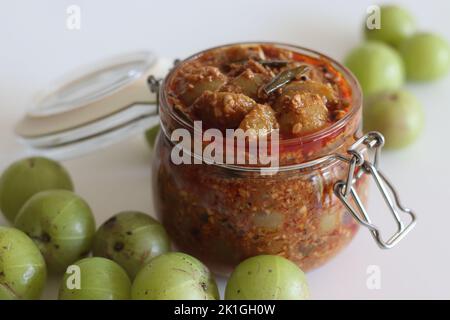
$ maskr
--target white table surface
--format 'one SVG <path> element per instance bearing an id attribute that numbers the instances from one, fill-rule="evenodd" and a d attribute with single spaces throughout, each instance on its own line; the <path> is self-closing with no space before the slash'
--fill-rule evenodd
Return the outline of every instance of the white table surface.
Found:
<path id="1" fill-rule="evenodd" d="M 51 80 L 76 67 L 114 54 L 149 48 L 166 57 L 184 57 L 201 49 L 224 43 L 248 40 L 270 40 L 293 43 L 319 50 L 341 60 L 347 51 L 361 40 L 361 23 L 367 7 L 372 1 L 199 1 L 117 1 L 43 0 L 39 1 L 1 0 L 0 16 L 0 169 L 22 154 L 23 149 L 12 133 L 13 127 L 29 105 L 33 93 L 42 88 Z M 378 249 L 367 230 L 360 231 L 353 242 L 336 258 L 324 266 L 307 274 L 313 299 L 450 298 L 450 213 L 448 202 L 450 195 L 448 160 L 450 156 L 448 134 L 450 114 L 450 77 L 431 84 L 407 86 L 422 101 L 426 112 L 426 127 L 423 136 L 412 146 L 400 152 L 385 152 L 382 159 L 382 167 L 399 189 L 404 203 L 415 209 L 419 215 L 418 227 L 397 247 L 388 251 Z M 91 155 L 64 162 L 72 174 L 77 190 L 91 205 L 99 225 L 111 215 L 122 210 L 134 209 L 152 213 L 150 161 L 153 155 L 146 146 L 143 138 L 139 136 Z M 401 1 L 416 15 L 420 29 L 437 31 L 450 40 L 450 1 L 419 1 Z M 66 27 L 66 7 L 75 3 L 81 7 L 81 30 L 69 31 Z M 381 273 L 381 288 L 376 290 L 367 288 L 368 268 L 371 264 L 378 266 Z M 372 195 L 369 208 L 382 223 L 390 220 L 380 200 Z M 55 298 L 58 279 L 51 279 L 44 297 L 50 299 Z M 219 279 L 223 291 L 224 279 Z"/>

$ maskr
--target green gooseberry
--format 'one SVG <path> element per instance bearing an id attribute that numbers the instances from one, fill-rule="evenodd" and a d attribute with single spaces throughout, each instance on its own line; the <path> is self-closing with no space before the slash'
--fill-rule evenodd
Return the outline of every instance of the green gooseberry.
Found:
<path id="1" fill-rule="evenodd" d="M 369 29 L 365 24 L 364 32 L 366 39 L 381 41 L 394 46 L 398 46 L 401 41 L 412 35 L 416 29 L 416 25 L 415 20 L 409 12 L 405 9 L 395 5 L 385 5 L 380 7 L 380 25 L 378 30 L 377 28 Z"/>
<path id="2" fill-rule="evenodd" d="M 219 292 L 215 281 L 208 268 L 195 258 L 186 254 L 177 252 L 169 252 L 161 255 L 153 259 L 139 271 L 132 285 L 131 295 L 133 300 L 215 300 L 219 299 Z"/>
<path id="3" fill-rule="evenodd" d="M 273 255 L 260 255 L 248 259 L 240 263 L 232 273 L 226 286 L 225 297 L 226 300 L 303 300 L 309 298 L 309 291 L 305 276 L 302 270 L 294 263 L 282 257 Z"/>
<path id="4" fill-rule="evenodd" d="M 58 298 L 61 300 L 126 300 L 130 299 L 131 282 L 125 270 L 115 262 L 105 258 L 97 257 L 89 257 L 81 260 L 70 266 L 68 272 L 66 272 L 60 286 Z"/>
<path id="5" fill-rule="evenodd" d="M 398 90 L 381 93 L 371 97 L 366 100 L 363 110 L 363 123 L 365 131 L 380 131 L 385 137 L 385 147 L 395 149 L 404 147 L 409 145 L 417 139 L 422 131 L 424 124 L 424 111 L 419 101 L 411 94 L 403 90 Z"/>
<path id="6" fill-rule="evenodd" d="M 30 236 L 41 250 L 50 271 L 58 273 L 64 272 L 69 265 L 87 255 L 90 251 L 92 242 L 95 232 L 95 221 L 91 210 L 87 204 L 83 199 L 72 192 L 64 190 L 50 190 L 38 193 L 29 199 L 22 208 L 16 218 L 15 226 Z"/>
<path id="7" fill-rule="evenodd" d="M 446 75 L 450 69 L 450 47 L 447 41 L 441 37 L 437 35 L 429 33 L 418 33 L 400 43 L 399 50 L 404 61 L 406 70 L 406 75 L 408 80 L 417 81 L 431 81 L 442 77 Z"/>
<path id="8" fill-rule="evenodd" d="M 99 256 L 108 258 L 113 260 L 123 267 L 127 272 L 131 279 L 134 279 L 138 271 L 153 258 L 170 250 L 170 240 L 163 226 L 156 220 L 144 213 L 131 211 L 129 212 L 122 212 L 114 216 L 105 222 L 98 230 L 94 238 L 93 249 L 94 256 Z"/>
<path id="9" fill-rule="evenodd" d="M 31 239 L 24 233 L 17 229 L 4 227 L 0 226 L 0 300 L 31 299 L 39 299 L 45 286 L 47 272 L 45 262 L 40 251 Z"/>
<path id="10" fill-rule="evenodd" d="M 398 89 L 403 85 L 405 76 L 403 62 L 399 54 L 391 47 L 381 42 L 373 41 L 368 41 L 351 51 L 346 58 L 344 64 L 351 70 L 358 80 L 361 86 L 364 95 L 370 95 L 381 91 Z"/>
<path id="11" fill-rule="evenodd" d="M 145 132 L 145 135 L 147 142 L 151 149 L 153 149 L 155 145 L 156 141 L 156 139 L 160 130 L 160 126 L 159 124 L 149 129 Z"/>
<path id="12" fill-rule="evenodd" d="M 15 217 L 24 203 L 33 195 L 41 191 L 53 189 L 63 189 L 73 191 L 74 188 L 70 177 L 67 171 L 58 163 L 49 159 L 38 157 L 32 157 L 15 162 L 6 169 L 0 178 L 0 209 L 5 216 L 10 222 L 14 222 Z"/>

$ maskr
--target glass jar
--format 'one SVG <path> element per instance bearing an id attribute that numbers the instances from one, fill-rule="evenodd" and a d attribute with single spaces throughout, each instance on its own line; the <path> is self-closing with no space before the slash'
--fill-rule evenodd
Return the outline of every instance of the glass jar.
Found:
<path id="1" fill-rule="evenodd" d="M 332 125 L 316 133 L 279 142 L 280 170 L 270 176 L 244 167 L 209 164 L 174 164 L 170 157 L 175 144 L 169 139 L 174 129 L 183 128 L 194 134 L 194 128 L 168 105 L 167 92 L 174 70 L 167 76 L 161 87 L 159 111 L 163 129 L 157 141 L 153 166 L 153 186 L 156 212 L 179 250 L 193 255 L 209 265 L 217 273 L 227 273 L 241 261 L 248 257 L 263 254 L 281 255 L 295 262 L 304 270 L 312 269 L 324 263 L 341 250 L 353 237 L 358 229 L 358 223 L 347 211 L 346 207 L 334 194 L 334 187 L 337 181 L 345 180 L 349 171 L 348 164 L 333 158 L 318 163 L 314 160 L 332 154 L 344 154 L 360 137 L 362 107 L 361 91 L 355 78 L 343 67 L 331 59 L 312 51 L 297 47 L 276 45 L 304 55 L 325 59 L 346 78 L 352 90 L 350 111 L 343 118 Z M 363 176 L 355 182 L 354 187 L 364 205 L 366 200 L 368 183 L 367 177 Z M 197 54 L 181 63 L 195 59 Z"/>
<path id="2" fill-rule="evenodd" d="M 160 121 L 162 131 L 156 145 L 153 167 L 154 200 L 156 211 L 178 248 L 199 258 L 219 273 L 227 273 L 245 257 L 262 254 L 280 254 L 292 260 L 305 270 L 318 266 L 328 260 L 350 241 L 361 224 L 368 229 L 376 242 L 383 249 L 393 248 L 415 225 L 416 219 L 412 210 L 402 206 L 396 191 L 378 168 L 379 153 L 385 139 L 377 132 L 361 133 L 361 91 L 357 82 L 350 72 L 332 59 L 313 51 L 294 46 L 272 43 L 239 43 L 228 46 L 251 45 L 270 45 L 316 59 L 322 59 L 339 72 L 351 88 L 350 109 L 334 124 L 313 134 L 279 141 L 279 166 L 276 171 L 266 171 L 259 167 L 201 163 L 175 165 L 170 158 L 174 145 L 170 138 L 175 129 L 184 129 L 194 137 L 199 134 L 198 129 L 169 106 L 168 86 L 176 71 L 185 63 L 213 50 L 227 47 L 212 48 L 187 58 L 166 75 L 172 61 L 144 52 L 123 55 L 95 63 L 80 73 L 70 74 L 40 94 L 30 110 L 16 125 L 16 134 L 27 147 L 23 156 L 39 155 L 57 159 L 71 158 L 97 150 L 136 134 L 140 134 Z M 387 238 L 371 219 L 365 208 L 369 178 L 374 181 L 396 223 L 397 231 Z M 185 153 L 198 160 L 195 148 Z M 403 219 L 407 214 L 409 221 Z"/>

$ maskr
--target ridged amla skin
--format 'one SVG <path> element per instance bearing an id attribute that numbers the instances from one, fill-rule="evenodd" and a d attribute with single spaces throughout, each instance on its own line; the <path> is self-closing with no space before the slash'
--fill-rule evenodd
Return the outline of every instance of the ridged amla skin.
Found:
<path id="1" fill-rule="evenodd" d="M 131 279 L 134 279 L 138 271 L 153 258 L 170 250 L 170 240 L 163 226 L 156 220 L 144 213 L 131 211 L 129 212 L 122 212 L 114 216 L 105 222 L 97 231 L 94 239 L 93 250 L 93 255 L 108 258 L 115 261 L 126 270 Z"/>
<path id="2" fill-rule="evenodd" d="M 23 205 L 30 197 L 39 192 L 52 189 L 61 189 L 73 191 L 74 189 L 73 184 L 68 172 L 58 163 L 52 160 L 40 157 L 32 157 L 15 162 L 5 170 L 0 178 L 0 210 L 10 222 L 14 222 L 16 216 Z"/>
<path id="3" fill-rule="evenodd" d="M 171 252 L 159 256 L 153 259 L 139 271 L 132 285 L 132 300 L 215 300 L 219 299 L 219 292 L 215 281 L 209 270 L 197 259 L 186 254 L 177 252 Z"/>
<path id="4" fill-rule="evenodd" d="M 46 281 L 46 267 L 44 259 L 36 245 L 26 234 L 19 230 L 0 226 L 0 300 L 33 299 L 40 299 Z"/>
<path id="5" fill-rule="evenodd" d="M 114 262 L 108 259 L 98 257 L 84 258 L 72 265 L 79 268 L 73 268 L 70 273 L 65 274 L 61 283 L 59 291 L 59 300 L 128 300 L 130 296 L 131 283 L 129 278 L 124 269 Z M 79 287 L 76 287 L 77 283 L 74 277 L 79 277 Z"/>
<path id="6" fill-rule="evenodd" d="M 24 205 L 16 218 L 15 226 L 26 233 L 29 237 L 33 239 L 41 251 L 51 272 L 58 273 L 65 272 L 68 266 L 81 258 L 85 257 L 89 254 L 95 232 L 95 221 L 91 210 L 87 204 L 83 199 L 72 192 L 63 190 L 51 190 L 41 192 L 30 198 Z"/>
<path id="7" fill-rule="evenodd" d="M 263 255 L 250 258 L 239 264 L 233 272 L 226 286 L 225 299 L 228 300 L 303 300 L 309 298 L 309 291 L 305 276 L 302 270 L 294 263 L 282 257 L 273 255 Z"/>

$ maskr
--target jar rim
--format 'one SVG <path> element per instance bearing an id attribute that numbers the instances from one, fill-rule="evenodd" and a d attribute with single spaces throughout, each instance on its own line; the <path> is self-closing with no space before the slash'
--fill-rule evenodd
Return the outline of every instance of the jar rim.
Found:
<path id="1" fill-rule="evenodd" d="M 310 57 L 324 60 L 331 64 L 344 78 L 350 87 L 351 91 L 351 106 L 349 111 L 342 118 L 330 125 L 318 131 L 302 136 L 293 138 L 283 139 L 279 141 L 279 146 L 299 145 L 320 140 L 337 132 L 348 123 L 359 112 L 362 107 L 362 91 L 358 81 L 351 71 L 342 64 L 330 57 L 317 51 L 300 46 L 281 42 L 263 41 L 250 41 L 246 42 L 240 42 L 230 43 L 209 48 L 191 55 L 181 61 L 173 68 L 170 71 L 162 81 L 159 93 L 160 108 L 166 105 L 168 114 L 176 121 L 185 128 L 190 130 L 194 130 L 194 126 L 192 122 L 187 121 L 174 111 L 174 107 L 170 109 L 167 94 L 169 90 L 167 87 L 170 81 L 180 67 L 186 63 L 191 61 L 210 51 L 220 49 L 236 46 L 269 45 L 282 49 L 286 49 L 297 53 L 304 54 Z M 315 165 L 319 162 L 326 162 L 327 155 L 295 165 L 279 166 L 291 170 L 295 168 L 303 168 Z M 219 166 L 226 167 L 235 170 L 252 171 L 261 169 L 261 167 L 254 167 L 234 165 L 226 165 L 220 164 Z"/>

